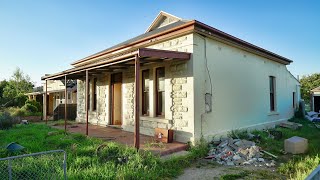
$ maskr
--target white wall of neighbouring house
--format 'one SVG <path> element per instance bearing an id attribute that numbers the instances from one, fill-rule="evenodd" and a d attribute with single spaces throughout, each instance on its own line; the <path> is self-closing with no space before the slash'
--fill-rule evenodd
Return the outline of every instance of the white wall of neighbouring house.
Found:
<path id="1" fill-rule="evenodd" d="M 221 135 L 225 135 L 228 131 L 244 128 L 263 128 L 293 117 L 295 109 L 300 99 L 300 92 L 299 83 L 290 73 L 284 65 L 257 55 L 206 37 L 196 34 L 194 34 L 194 45 L 193 58 L 195 63 L 193 68 L 194 76 L 194 90 L 195 104 L 194 106 L 195 136 L 198 140 L 202 135 L 208 139 Z M 270 99 L 269 76 L 274 76 L 276 81 L 276 111 L 270 111 Z M 211 93 L 211 84 L 212 86 L 212 112 L 205 113 L 205 93 Z M 295 104 L 293 104 L 293 98 L 295 98 Z M 295 97 L 292 96 L 295 91 Z"/>

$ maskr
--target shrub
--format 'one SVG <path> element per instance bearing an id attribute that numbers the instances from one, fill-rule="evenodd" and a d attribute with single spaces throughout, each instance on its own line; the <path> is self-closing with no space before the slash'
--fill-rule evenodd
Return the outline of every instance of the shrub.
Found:
<path id="1" fill-rule="evenodd" d="M 35 106 L 31 104 L 25 104 L 21 109 L 26 111 L 29 112 L 34 113 L 38 112 L 38 108 Z"/>
<path id="2" fill-rule="evenodd" d="M 28 100 L 24 103 L 26 104 L 30 104 L 36 107 L 37 108 L 37 112 L 41 112 L 42 111 L 42 107 L 40 103 L 34 100 Z"/>
<path id="3" fill-rule="evenodd" d="M 13 112 L 12 113 L 11 115 L 15 117 L 21 116 L 19 117 L 24 116 L 26 116 L 26 111 L 23 109 L 19 109 L 21 108 L 18 109 Z"/>
<path id="4" fill-rule="evenodd" d="M 27 99 L 27 96 L 23 94 L 19 94 L 19 95 L 15 97 L 14 101 L 14 105 L 20 107 L 24 106 Z"/>
<path id="5" fill-rule="evenodd" d="M 0 114 L 0 129 L 8 129 L 12 127 L 14 123 L 14 120 L 10 114 L 11 113 L 5 112 L 4 112 Z"/>

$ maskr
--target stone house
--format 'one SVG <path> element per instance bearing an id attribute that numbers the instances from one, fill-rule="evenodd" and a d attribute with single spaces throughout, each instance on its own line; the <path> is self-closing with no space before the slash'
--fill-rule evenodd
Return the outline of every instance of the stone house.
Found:
<path id="1" fill-rule="evenodd" d="M 67 79 L 77 79 L 77 121 L 90 123 L 103 126 L 110 125 L 120 126 L 126 131 L 134 131 L 141 134 L 154 135 L 154 128 L 173 129 L 176 141 L 185 142 L 199 140 L 202 136 L 208 139 L 216 135 L 223 134 L 235 129 L 246 128 L 259 128 L 273 125 L 292 117 L 300 99 L 300 90 L 299 83 L 285 67 L 293 61 L 242 40 L 195 20 L 185 20 L 161 11 L 145 33 L 102 51 L 72 63 L 73 68 L 62 72 L 42 77 L 42 80 Z"/>

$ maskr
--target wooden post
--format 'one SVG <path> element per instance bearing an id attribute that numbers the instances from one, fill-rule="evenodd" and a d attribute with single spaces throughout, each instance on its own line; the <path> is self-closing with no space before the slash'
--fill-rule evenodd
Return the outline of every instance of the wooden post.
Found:
<path id="1" fill-rule="evenodd" d="M 140 127 L 139 107 L 139 98 L 140 100 L 139 93 L 139 89 L 140 71 L 140 60 L 138 55 L 136 55 L 135 58 L 135 112 L 134 110 L 135 116 L 135 121 L 134 138 L 134 145 L 137 150 L 139 150 L 140 142 L 139 143 L 140 137 Z"/>
<path id="2" fill-rule="evenodd" d="M 48 106 L 47 108 L 48 104 L 47 100 L 48 102 L 47 95 L 47 80 L 45 80 L 45 98 L 44 96 L 45 102 L 45 108 L 44 112 L 46 112 L 44 114 L 46 123 L 47 125 L 48 118 L 47 114 Z"/>
<path id="3" fill-rule="evenodd" d="M 86 117 L 86 135 L 88 135 L 88 121 L 89 117 L 88 110 L 88 102 L 89 104 L 88 100 L 89 84 L 88 70 L 86 70 L 86 81 L 85 96 L 85 101 Z"/>
<path id="4" fill-rule="evenodd" d="M 65 118 L 64 116 L 65 122 L 64 121 L 65 128 L 65 133 L 67 130 L 67 77 L 65 74 L 65 105 L 64 112 Z"/>

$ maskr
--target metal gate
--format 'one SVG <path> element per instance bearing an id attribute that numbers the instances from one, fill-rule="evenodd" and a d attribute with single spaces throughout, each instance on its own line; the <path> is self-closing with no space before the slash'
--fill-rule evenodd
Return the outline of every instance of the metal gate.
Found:
<path id="1" fill-rule="evenodd" d="M 0 179 L 7 180 L 5 179 L 12 180 L 28 180 L 33 179 L 31 180 L 39 179 L 43 180 L 44 179 L 52 180 L 59 179 L 67 179 L 66 174 L 66 152 L 63 150 L 54 150 L 50 151 L 36 153 L 28 154 L 4 158 L 0 158 Z"/>

